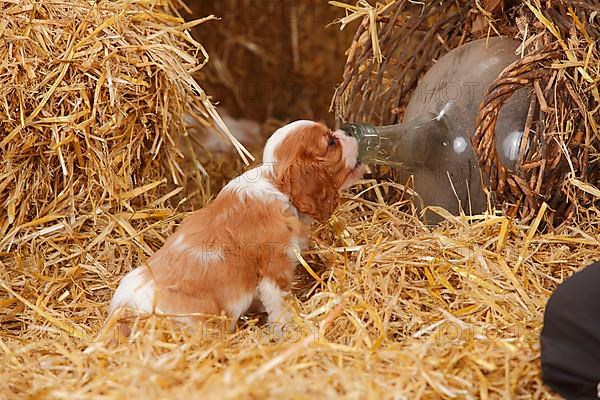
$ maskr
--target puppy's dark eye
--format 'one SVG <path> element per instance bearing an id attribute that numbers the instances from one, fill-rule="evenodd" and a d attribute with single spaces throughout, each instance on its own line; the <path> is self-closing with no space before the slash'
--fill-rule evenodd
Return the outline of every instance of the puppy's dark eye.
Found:
<path id="1" fill-rule="evenodd" d="M 335 146 L 337 143 L 337 138 L 336 138 L 333 136 L 329 136 L 328 141 L 328 146 Z"/>

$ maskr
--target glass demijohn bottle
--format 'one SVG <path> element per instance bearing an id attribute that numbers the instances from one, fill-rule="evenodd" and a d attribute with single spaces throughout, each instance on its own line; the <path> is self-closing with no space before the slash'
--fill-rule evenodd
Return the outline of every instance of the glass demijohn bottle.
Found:
<path id="1" fill-rule="evenodd" d="M 509 39 L 497 37 L 477 40 L 456 48 L 440 58 L 419 82 L 406 108 L 404 123 L 390 126 L 376 126 L 364 123 L 350 123 L 341 128 L 358 139 L 359 145 L 359 157 L 361 161 L 392 166 L 398 171 L 402 181 L 406 182 L 410 176 L 414 176 L 414 188 L 422 200 L 424 206 L 440 206 L 455 214 L 461 211 L 470 214 L 482 213 L 487 207 L 487 197 L 484 191 L 486 177 L 481 174 L 477 158 L 471 146 L 471 136 L 474 132 L 477 115 L 486 87 L 495 80 L 502 70 L 518 58 L 514 53 L 519 43 Z M 500 159 L 508 169 L 515 170 L 529 103 L 529 93 L 522 89 L 514 93 L 501 109 L 496 127 L 497 151 Z M 433 213 L 426 213 L 426 219 L 434 223 L 441 219 Z"/>

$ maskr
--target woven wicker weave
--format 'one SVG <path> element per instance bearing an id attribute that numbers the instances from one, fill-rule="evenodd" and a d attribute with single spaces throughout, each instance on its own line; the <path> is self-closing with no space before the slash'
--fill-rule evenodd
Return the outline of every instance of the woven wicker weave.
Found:
<path id="1" fill-rule="evenodd" d="M 442 55 L 466 42 L 491 35 L 506 35 L 521 41 L 521 59 L 506 68 L 488 89 L 481 107 L 473 139 L 473 146 L 489 182 L 497 208 L 503 207 L 509 214 L 529 221 L 545 201 L 549 207 L 544 219 L 553 225 L 586 212 L 599 198 L 595 195 L 599 179 L 600 127 L 598 85 L 600 73 L 600 54 L 596 46 L 600 36 L 598 9 L 600 2 L 572 2 L 560 1 L 544 2 L 544 9 L 537 2 L 512 4 L 501 2 L 428 2 L 421 6 L 407 1 L 398 1 L 377 15 L 377 36 L 383 62 L 378 63 L 367 18 L 361 24 L 350 47 L 342 84 L 338 88 L 334 100 L 335 111 L 340 123 L 351 121 L 382 125 L 400 122 L 406 104 L 421 75 Z M 517 89 L 529 88 L 533 94 L 524 133 L 526 139 L 520 151 L 518 168 L 514 172 L 506 170 L 498 159 L 495 143 L 495 122 L 504 103 Z M 384 168 L 375 168 L 376 176 L 394 178 L 394 172 Z M 478 3 L 488 4 L 490 9 L 486 10 Z"/>

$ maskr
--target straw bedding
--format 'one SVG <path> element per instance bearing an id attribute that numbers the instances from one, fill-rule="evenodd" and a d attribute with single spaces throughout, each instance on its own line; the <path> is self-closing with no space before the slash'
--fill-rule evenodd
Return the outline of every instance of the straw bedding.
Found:
<path id="1" fill-rule="evenodd" d="M 214 165 L 210 181 L 198 178 L 194 193 L 157 182 L 177 180 L 177 150 L 165 134 L 176 134 L 181 112 L 161 113 L 160 101 L 168 101 L 177 111 L 191 94 L 185 72 L 195 67 L 179 59 L 173 74 L 162 63 L 192 45 L 171 11 L 153 15 L 149 8 L 167 3 L 129 2 L 78 3 L 76 14 L 63 3 L 44 3 L 45 18 L 22 15 L 16 3 L 0 2 L 4 10 L 13 10 L 0 19 L 0 40 L 29 45 L 13 55 L 12 73 L 0 72 L 0 94 L 21 101 L 20 109 L 2 109 L 3 139 L 19 125 L 21 130 L 2 145 L 1 199 L 3 206 L 0 254 L 0 398 L 254 398 L 344 397 L 351 398 L 555 398 L 540 381 L 538 337 L 546 299 L 559 282 L 598 257 L 600 211 L 591 204 L 580 224 L 551 228 L 542 224 L 549 209 L 544 203 L 527 224 L 496 213 L 475 217 L 453 217 L 438 209 L 446 221 L 435 228 L 420 223 L 402 185 L 365 180 L 345 195 L 345 201 L 328 223 L 314 228 L 312 248 L 301 256 L 297 283 L 288 303 L 296 319 L 285 341 L 271 342 L 261 315 L 242 320 L 234 334 L 219 330 L 219 322 L 192 330 L 158 316 L 138 320 L 138 332 L 131 343 L 107 346 L 97 341 L 110 297 L 123 274 L 158 248 L 188 210 L 205 202 L 228 176 Z M 114 86 L 114 103 L 140 109 L 140 119 L 123 128 L 100 129 L 122 122 L 111 104 L 110 85 L 96 85 L 106 66 L 106 55 L 98 58 L 80 76 L 73 72 L 81 63 L 73 62 L 36 117 L 23 124 L 17 110 L 22 109 L 25 122 L 51 85 L 41 81 L 56 82 L 62 63 L 41 59 L 35 73 L 40 82 L 36 93 L 22 92 L 34 86 L 10 83 L 12 75 L 25 80 L 24 62 L 34 57 L 25 50 L 43 53 L 44 30 L 35 24 L 65 23 L 66 17 L 79 27 L 87 17 L 98 15 L 81 32 L 94 32 L 108 50 L 112 41 L 139 27 L 161 26 L 157 41 L 171 41 L 172 49 L 143 64 L 148 76 L 134 68 L 134 79 L 148 79 L 148 87 L 139 84 L 134 96 L 123 86 Z M 88 132 L 83 124 L 92 114 L 75 119 L 73 108 L 91 87 L 90 106 L 99 105 Z M 136 42 L 137 50 L 111 63 L 125 69 L 132 58 L 143 56 L 153 45 Z M 199 174 L 196 162 L 180 162 L 184 175 Z M 197 109 L 208 119 L 209 112 L 199 96 Z M 45 44 L 75 36 L 58 34 Z M 121 16 L 109 22 L 102 10 Z M 21 40 L 28 28 L 35 40 Z M 85 168 L 78 164 L 77 140 Z M 19 18 L 32 18 L 17 30 Z M 7 205 L 15 197 L 14 213 Z M 115 71 L 112 85 L 120 83 Z M 74 86 L 82 95 L 70 94 Z M 135 153 L 155 156 L 136 158 Z"/>
<path id="2" fill-rule="evenodd" d="M 127 257 L 107 263 L 101 256 L 78 268 L 48 276 L 42 265 L 22 279 L 32 282 L 23 290 L 16 279 L 3 301 L 3 328 L 0 396 L 12 397 L 16 393 L 33 398 L 126 398 L 132 396 L 155 398 L 261 398 L 265 396 L 292 398 L 308 396 L 362 398 L 553 398 L 540 383 L 538 337 L 545 301 L 558 282 L 597 257 L 599 233 L 597 222 L 541 234 L 535 228 L 492 215 L 471 219 L 450 217 L 442 226 L 433 229 L 420 225 L 412 215 L 398 211 L 398 204 L 373 203 L 357 197 L 344 203 L 330 223 L 315 230 L 314 248 L 303 256 L 318 280 L 303 272 L 289 304 L 297 321 L 287 340 L 279 343 L 269 343 L 268 332 L 255 317 L 240 324 L 240 328 L 234 335 L 208 329 L 187 330 L 167 320 L 154 317 L 139 324 L 140 334 L 134 343 L 110 347 L 90 343 L 97 333 L 111 293 L 103 288 L 114 289 L 121 271 L 114 264 L 127 263 Z M 163 235 L 174 223 L 167 220 L 143 235 L 150 237 Z M 366 181 L 362 186 L 366 190 L 399 190 Z M 73 276 L 78 277 L 68 296 L 62 295 Z M 135 253 L 137 245 L 120 245 Z M 92 272 L 101 267 L 107 271 Z"/>

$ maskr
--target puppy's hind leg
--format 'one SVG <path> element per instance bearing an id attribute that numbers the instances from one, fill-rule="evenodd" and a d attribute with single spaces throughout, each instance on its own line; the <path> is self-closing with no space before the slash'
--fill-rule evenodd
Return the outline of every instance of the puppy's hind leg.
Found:
<path id="1" fill-rule="evenodd" d="M 232 301 L 228 304 L 227 309 L 228 313 L 231 318 L 231 322 L 229 326 L 229 332 L 234 332 L 235 331 L 238 319 L 248 311 L 252 304 L 254 299 L 254 293 L 246 293 L 241 295 L 234 301 Z"/>
<path id="2" fill-rule="evenodd" d="M 271 279 L 264 277 L 260 282 L 258 288 L 258 296 L 268 314 L 268 321 L 269 325 L 272 330 L 275 339 L 280 339 L 283 335 L 285 328 L 291 321 L 291 316 L 284 303 L 283 297 L 289 293 L 284 291 Z"/>

